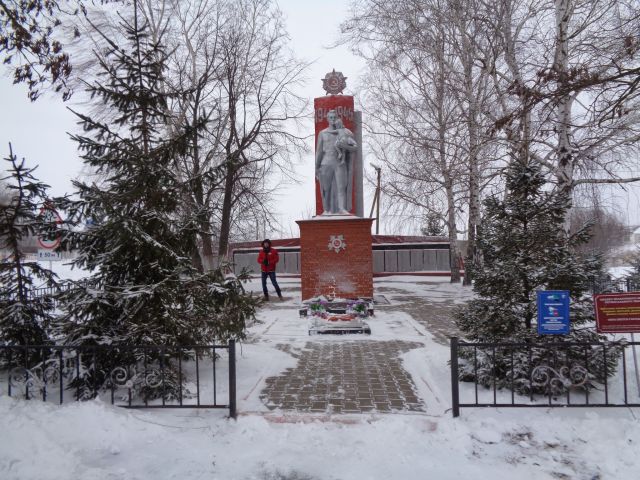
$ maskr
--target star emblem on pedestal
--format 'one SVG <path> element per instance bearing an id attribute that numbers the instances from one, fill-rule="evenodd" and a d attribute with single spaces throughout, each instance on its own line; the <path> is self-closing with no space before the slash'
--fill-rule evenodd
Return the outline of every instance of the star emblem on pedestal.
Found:
<path id="1" fill-rule="evenodd" d="M 344 239 L 343 235 L 331 235 L 329 240 L 328 247 L 329 250 L 333 250 L 337 253 L 338 253 L 342 250 L 346 250 L 346 243 Z"/>

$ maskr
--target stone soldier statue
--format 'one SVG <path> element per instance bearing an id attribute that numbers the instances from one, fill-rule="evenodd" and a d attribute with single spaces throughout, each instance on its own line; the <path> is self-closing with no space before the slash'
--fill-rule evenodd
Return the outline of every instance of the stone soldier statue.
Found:
<path id="1" fill-rule="evenodd" d="M 351 131 L 344 127 L 335 110 L 331 110 L 327 113 L 328 127 L 319 132 L 316 151 L 316 176 L 319 180 L 323 206 L 323 214 L 349 214 L 351 207 L 351 200 L 353 165 L 351 152 L 355 152 L 358 148 Z"/>

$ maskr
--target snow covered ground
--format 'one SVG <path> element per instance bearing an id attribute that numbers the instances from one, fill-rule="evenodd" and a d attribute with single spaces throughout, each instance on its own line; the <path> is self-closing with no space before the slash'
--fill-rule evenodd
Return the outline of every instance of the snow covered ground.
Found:
<path id="1" fill-rule="evenodd" d="M 461 418 L 450 417 L 450 374 L 447 363 L 449 349 L 435 342 L 426 326 L 398 307 L 414 298 L 457 304 L 469 297 L 469 292 L 442 279 L 418 277 L 388 277 L 375 282 L 378 289 L 384 288 L 391 305 L 378 308 L 370 322 L 373 332 L 370 337 L 307 336 L 306 320 L 297 317 L 298 279 L 280 279 L 286 302 L 273 302 L 259 312 L 259 323 L 251 327 L 248 340 L 242 344 L 238 361 L 238 421 L 226 419 L 226 411 L 133 411 L 112 407 L 99 401 L 58 405 L 33 401 L 16 400 L 3 396 L 5 386 L 0 386 L 0 480 L 120 479 L 124 480 L 201 479 L 313 480 L 420 479 L 488 478 L 493 479 L 638 479 L 640 443 L 640 410 L 623 409 L 463 409 Z M 296 365 L 296 359 L 275 346 L 287 343 L 294 351 L 310 341 L 335 342 L 345 341 L 402 339 L 425 345 L 402 355 L 404 368 L 409 372 L 426 406 L 426 413 L 335 415 L 270 411 L 259 398 L 266 379 Z M 250 290 L 260 291 L 259 280 L 249 283 Z"/>
<path id="2" fill-rule="evenodd" d="M 2 439 L 0 458 L 0 479 L 81 479 L 85 480 L 124 479 L 422 479 L 492 478 L 497 479 L 637 479 L 640 432 L 637 420 L 628 412 L 494 410 L 466 412 L 458 420 L 446 415 L 400 415 L 321 418 L 271 417 L 257 414 L 243 415 L 236 421 L 222 419 L 216 412 L 171 413 L 131 411 L 109 407 L 97 401 L 60 407 L 1 398 L 0 402 Z"/>

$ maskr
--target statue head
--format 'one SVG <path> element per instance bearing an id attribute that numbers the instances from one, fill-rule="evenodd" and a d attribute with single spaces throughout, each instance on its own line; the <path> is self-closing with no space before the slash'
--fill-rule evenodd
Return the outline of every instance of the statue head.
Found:
<path id="1" fill-rule="evenodd" d="M 338 117 L 335 122 L 335 128 L 338 129 L 343 129 L 344 127 L 344 125 L 342 119 L 339 117 Z"/>
<path id="2" fill-rule="evenodd" d="M 338 116 L 335 110 L 329 110 L 327 113 L 327 120 L 331 128 L 336 128 L 336 121 L 338 120 Z"/>

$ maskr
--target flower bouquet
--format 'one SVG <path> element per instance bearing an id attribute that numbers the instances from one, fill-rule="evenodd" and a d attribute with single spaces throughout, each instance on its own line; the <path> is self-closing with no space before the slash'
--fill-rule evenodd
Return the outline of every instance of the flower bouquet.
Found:
<path id="1" fill-rule="evenodd" d="M 324 300 L 320 299 L 316 299 L 308 304 L 308 311 L 310 312 L 311 316 L 323 318 L 326 318 L 327 312 L 327 306 L 328 302 Z"/>
<path id="2" fill-rule="evenodd" d="M 347 313 L 360 317 L 368 317 L 368 312 L 369 306 L 367 302 L 363 300 L 359 299 L 357 300 L 348 302 L 347 307 Z"/>

